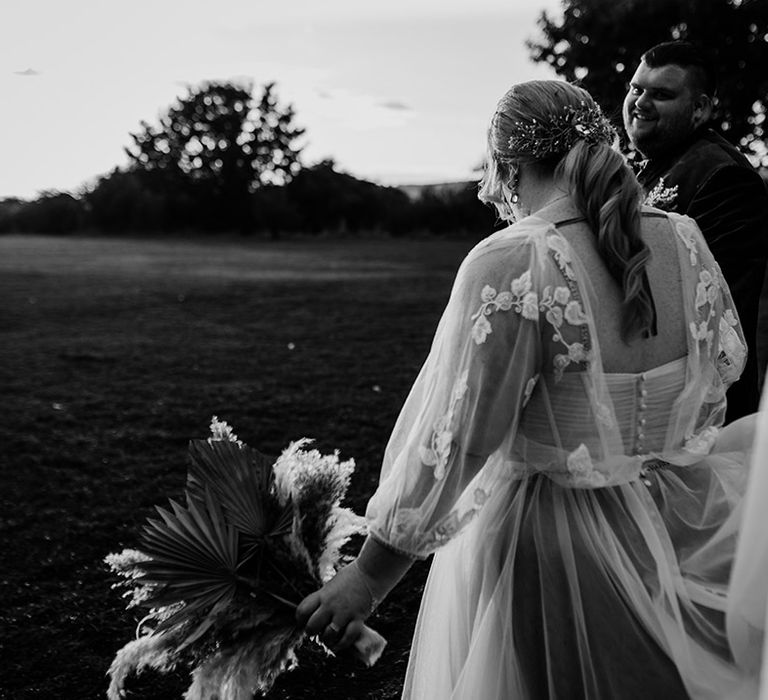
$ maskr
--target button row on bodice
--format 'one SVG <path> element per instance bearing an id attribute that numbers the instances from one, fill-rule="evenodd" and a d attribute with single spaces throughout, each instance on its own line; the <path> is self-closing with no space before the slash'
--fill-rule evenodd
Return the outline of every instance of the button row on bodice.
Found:
<path id="1" fill-rule="evenodd" d="M 645 453 L 645 446 L 644 444 L 646 419 L 645 414 L 647 406 L 647 398 L 648 392 L 644 385 L 645 379 L 645 375 L 641 374 L 638 379 L 637 388 L 638 397 L 637 408 L 637 419 L 635 449 L 635 454 L 640 455 Z M 651 483 L 647 476 L 647 471 L 642 469 L 641 474 L 642 481 L 647 487 L 651 487 Z"/>
<path id="2" fill-rule="evenodd" d="M 647 398 L 648 392 L 644 385 L 646 375 L 642 374 L 638 376 L 637 387 L 637 394 L 638 398 L 637 407 L 637 414 L 634 451 L 635 454 L 644 454 L 645 450 L 644 440 L 645 438 L 645 428 L 646 422 L 645 413 L 647 406 Z"/>

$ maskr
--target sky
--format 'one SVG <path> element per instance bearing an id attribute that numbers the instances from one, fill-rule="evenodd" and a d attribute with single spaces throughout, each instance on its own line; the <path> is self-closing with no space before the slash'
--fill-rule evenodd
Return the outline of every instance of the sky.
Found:
<path id="1" fill-rule="evenodd" d="M 3 0 L 0 9 L 0 93 L 3 97 L 0 121 L 0 197 L 31 198 L 46 190 L 79 192 L 99 176 L 128 163 L 124 151 L 143 120 L 155 125 L 166 108 L 204 81 L 250 81 L 259 95 L 261 85 L 274 80 L 279 101 L 294 106 L 297 124 L 305 128 L 302 161 L 307 164 L 333 157 L 340 171 L 388 185 L 448 182 L 469 179 L 483 156 L 486 128 L 497 101 L 513 83 L 531 79 L 556 77 L 549 67 L 531 62 L 524 41 L 538 36 L 536 21 L 543 10 L 558 17 L 561 0 L 130 0 Z"/>

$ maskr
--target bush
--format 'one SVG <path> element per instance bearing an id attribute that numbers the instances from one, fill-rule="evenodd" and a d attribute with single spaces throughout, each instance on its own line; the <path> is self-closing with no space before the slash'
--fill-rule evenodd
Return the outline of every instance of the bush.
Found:
<path id="1" fill-rule="evenodd" d="M 88 227 L 98 231 L 115 232 L 138 231 L 171 231 L 194 228 L 200 220 L 202 202 L 195 200 L 187 194 L 169 187 L 158 174 L 147 174 L 129 170 L 125 171 L 116 168 L 110 174 L 100 177 L 96 184 L 85 196 Z"/>
<path id="2" fill-rule="evenodd" d="M 11 232 L 66 234 L 80 230 L 83 224 L 84 216 L 83 202 L 79 199 L 68 193 L 53 191 L 48 191 L 41 194 L 37 200 L 25 201 L 14 199 L 4 200 L 0 205 L 0 231 Z"/>

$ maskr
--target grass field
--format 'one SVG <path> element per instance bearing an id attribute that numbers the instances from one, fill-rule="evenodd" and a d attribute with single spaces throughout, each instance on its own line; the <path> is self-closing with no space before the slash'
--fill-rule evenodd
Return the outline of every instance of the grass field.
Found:
<path id="1" fill-rule="evenodd" d="M 380 457 L 397 412 L 425 356 L 455 270 L 472 241 L 420 240 L 245 242 L 234 238 L 220 242 L 0 236 L 0 380 L 3 414 L 0 423 L 0 509 L 3 556 L 0 595 L 0 697 L 9 699 L 104 698 L 107 668 L 115 651 L 133 636 L 136 618 L 126 613 L 101 560 L 107 553 L 136 545 L 139 528 L 154 506 L 179 495 L 185 479 L 187 440 L 206 436 L 212 413 L 229 422 L 243 440 L 272 455 L 298 436 L 315 437 L 322 452 L 338 448 L 342 458 L 355 457 L 358 466 L 350 492 L 351 505 L 360 513 L 376 484 Z M 383 659 L 369 671 L 347 658 L 327 659 L 308 649 L 301 655 L 301 667 L 280 680 L 269 698 L 398 698 L 426 565 L 419 565 L 370 622 L 390 641 Z M 145 673 L 132 682 L 130 696 L 142 700 L 180 697 L 189 682 L 184 671 L 166 677 Z"/>
<path id="2" fill-rule="evenodd" d="M 187 441 L 206 436 L 212 413 L 229 422 L 244 441 L 272 455 L 298 436 L 315 437 L 322 452 L 339 448 L 342 458 L 355 457 L 358 466 L 350 492 L 351 505 L 360 513 L 375 487 L 381 455 L 398 410 L 424 358 L 457 267 L 472 241 L 418 240 L 244 242 L 236 238 L 217 242 L 0 236 L 0 372 L 0 525 L 3 560 L 0 590 L 0 699 L 102 699 L 108 684 L 105 674 L 114 652 L 133 635 L 136 619 L 125 611 L 101 560 L 107 553 L 136 545 L 139 528 L 154 506 L 180 494 L 185 479 Z M 375 668 L 366 670 L 348 658 L 328 659 L 306 647 L 298 669 L 280 679 L 269 698 L 397 699 L 427 565 L 418 564 L 370 622 L 390 641 L 384 656 Z M 189 681 L 182 671 L 166 677 L 147 672 L 131 683 L 129 697 L 144 700 L 180 698 Z"/>

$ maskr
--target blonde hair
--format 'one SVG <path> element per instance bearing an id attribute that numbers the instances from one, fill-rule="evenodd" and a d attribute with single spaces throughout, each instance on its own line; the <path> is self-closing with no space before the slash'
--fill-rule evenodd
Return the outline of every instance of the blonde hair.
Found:
<path id="1" fill-rule="evenodd" d="M 479 185 L 478 199 L 502 209 L 506 204 L 501 187 L 508 182 L 516 163 L 531 163 L 565 186 L 574 203 L 596 236 L 598 251 L 609 272 L 623 290 L 622 338 L 626 341 L 637 335 L 647 336 L 655 332 L 656 315 L 646 271 L 650 253 L 640 234 L 640 212 L 642 188 L 620 154 L 604 136 L 612 131 L 589 93 L 582 89 L 562 81 L 530 81 L 515 86 L 502 97 L 492 118 L 488 132 L 488 150 L 486 168 Z M 510 143 L 520 144 L 519 131 L 534 123 L 538 134 L 550 124 L 562 124 L 563 113 L 587 109 L 605 122 L 595 123 L 594 132 L 601 138 L 591 138 L 588 130 L 575 131 L 564 147 L 559 142 L 550 152 L 538 142 L 527 141 L 528 147 L 513 153 Z"/>

